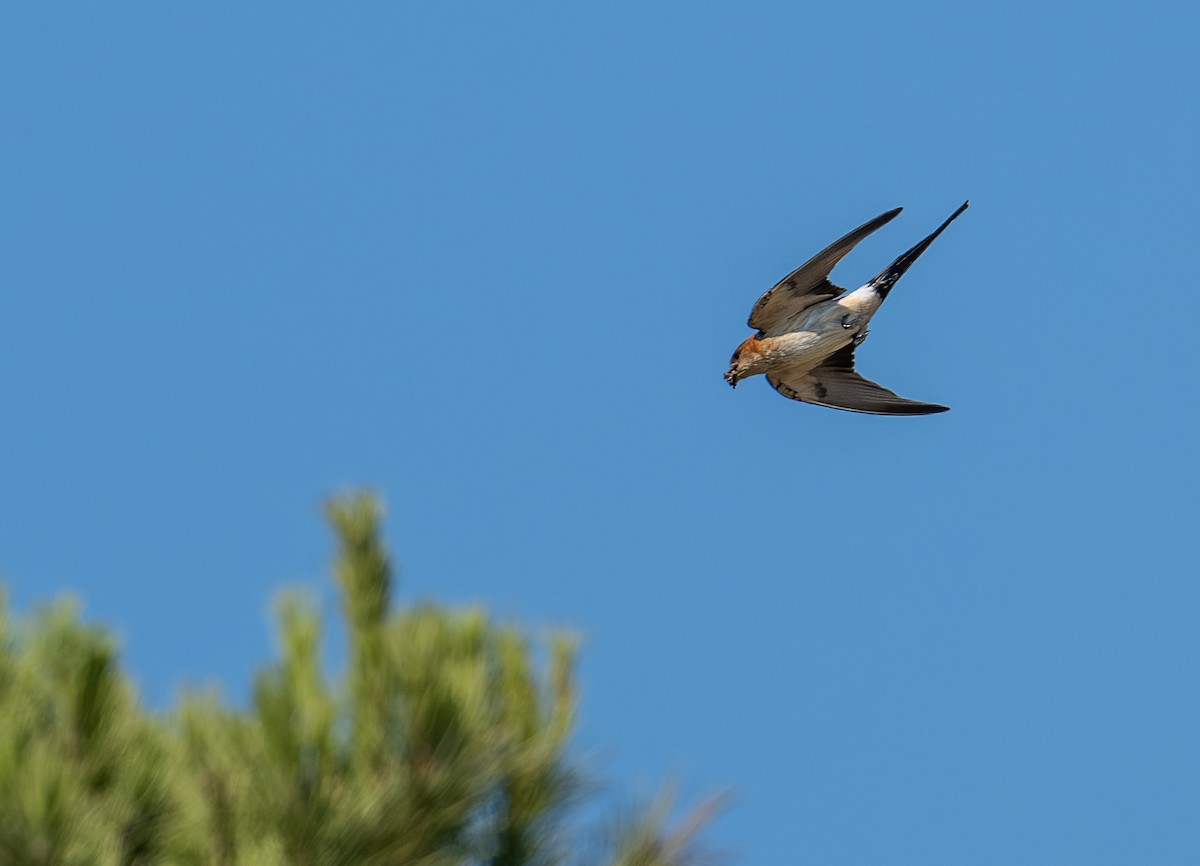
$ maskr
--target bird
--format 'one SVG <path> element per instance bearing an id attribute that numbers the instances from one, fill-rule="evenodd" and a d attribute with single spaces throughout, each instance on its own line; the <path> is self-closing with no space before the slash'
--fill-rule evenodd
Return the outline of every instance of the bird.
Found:
<path id="1" fill-rule="evenodd" d="M 869 322 L 902 275 L 932 243 L 970 204 L 966 201 L 932 233 L 895 260 L 872 280 L 852 292 L 831 283 L 829 273 L 857 244 L 901 213 L 902 208 L 891 209 L 853 230 L 806 262 L 761 296 L 752 309 L 747 324 L 758 332 L 741 343 L 733 354 L 724 379 L 735 388 L 740 380 L 763 373 L 774 390 L 793 400 L 854 412 L 881 415 L 910 416 L 946 412 L 948 406 L 906 399 L 856 373 L 854 351 L 867 338 Z"/>

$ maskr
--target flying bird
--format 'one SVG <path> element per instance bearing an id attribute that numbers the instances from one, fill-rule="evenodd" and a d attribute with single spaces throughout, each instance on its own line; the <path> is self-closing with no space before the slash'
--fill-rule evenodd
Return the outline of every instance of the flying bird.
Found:
<path id="1" fill-rule="evenodd" d="M 867 338 L 867 326 L 897 281 L 970 202 L 964 202 L 939 228 L 893 262 L 871 281 L 851 292 L 833 284 L 828 278 L 833 268 L 863 239 L 896 217 L 903 208 L 891 209 L 845 235 L 780 281 L 757 301 L 747 323 L 758 332 L 744 341 L 734 353 L 725 378 L 734 388 L 741 379 L 764 373 L 771 387 L 790 399 L 843 410 L 882 415 L 921 415 L 948 411 L 946 406 L 906 399 L 860 376 L 854 369 L 854 351 Z"/>

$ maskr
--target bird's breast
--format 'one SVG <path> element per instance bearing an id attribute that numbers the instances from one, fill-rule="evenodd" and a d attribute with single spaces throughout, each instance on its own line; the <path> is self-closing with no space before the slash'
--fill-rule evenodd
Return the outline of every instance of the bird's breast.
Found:
<path id="1" fill-rule="evenodd" d="M 775 336 L 762 338 L 760 342 L 762 352 L 773 367 L 781 367 L 814 366 L 851 341 L 852 333 L 842 327 L 813 330 L 795 331 Z"/>

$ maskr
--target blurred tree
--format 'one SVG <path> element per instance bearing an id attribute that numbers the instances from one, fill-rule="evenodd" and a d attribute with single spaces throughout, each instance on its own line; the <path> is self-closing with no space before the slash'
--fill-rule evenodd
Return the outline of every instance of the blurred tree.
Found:
<path id="1" fill-rule="evenodd" d="M 210 866 L 547 866 L 611 863 L 615 866 L 683 866 L 703 860 L 695 835 L 710 818 L 711 803 L 669 827 L 670 800 L 665 798 L 615 821 L 606 835 L 587 835 L 572 808 L 593 785 L 568 755 L 576 708 L 575 640 L 565 633 L 552 637 L 545 671 L 537 671 L 526 636 L 475 611 L 449 611 L 428 605 L 393 613 L 390 563 L 379 534 L 380 512 L 373 498 L 354 496 L 332 501 L 327 512 L 340 546 L 335 568 L 350 638 L 349 668 L 344 686 L 325 680 L 320 654 L 322 623 L 314 605 L 294 592 L 280 601 L 281 657 L 257 676 L 252 707 L 244 712 L 227 708 L 213 695 L 189 695 L 175 711 L 160 716 L 144 711 L 118 665 L 115 643 L 103 630 L 81 623 L 72 603 L 59 603 L 22 622 L 8 615 L 0 596 L 0 866 L 134 866 L 138 864 L 204 864 Z"/>

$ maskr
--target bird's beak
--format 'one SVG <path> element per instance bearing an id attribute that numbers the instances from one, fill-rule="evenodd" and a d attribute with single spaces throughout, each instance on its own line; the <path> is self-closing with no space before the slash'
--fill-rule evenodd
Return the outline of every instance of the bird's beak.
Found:
<path id="1" fill-rule="evenodd" d="M 738 381 L 738 377 L 734 369 L 731 369 L 724 374 L 725 380 L 729 383 L 731 387 L 736 388 Z"/>

